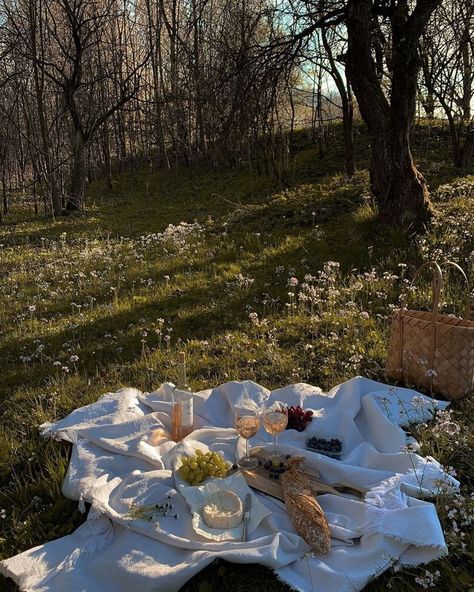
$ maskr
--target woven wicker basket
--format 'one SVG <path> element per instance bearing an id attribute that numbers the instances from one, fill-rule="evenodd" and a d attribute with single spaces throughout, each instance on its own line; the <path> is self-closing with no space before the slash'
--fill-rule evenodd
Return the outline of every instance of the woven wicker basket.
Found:
<path id="1" fill-rule="evenodd" d="M 429 262 L 422 265 L 416 272 L 412 282 L 412 287 L 422 271 L 429 267 L 433 270 L 433 304 L 431 312 L 406 309 L 408 294 L 401 308 L 393 313 L 386 371 L 387 377 L 419 388 L 423 387 L 432 393 L 440 394 L 449 399 L 459 399 L 474 390 L 474 322 L 470 320 L 470 289 L 467 277 L 463 270 L 455 263 L 447 262 L 461 272 L 466 283 L 466 303 L 464 319 L 449 315 L 438 314 L 438 310 L 443 282 L 441 267 L 435 262 Z"/>

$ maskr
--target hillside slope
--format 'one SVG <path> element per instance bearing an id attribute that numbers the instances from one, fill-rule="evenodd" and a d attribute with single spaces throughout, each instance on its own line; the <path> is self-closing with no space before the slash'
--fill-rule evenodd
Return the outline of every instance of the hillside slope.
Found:
<path id="1" fill-rule="evenodd" d="M 63 498 L 59 489 L 67 466 L 68 450 L 38 437 L 37 426 L 96 399 L 101 394 L 128 384 L 146 390 L 175 377 L 174 360 L 179 349 L 187 350 L 191 384 L 196 390 L 229 380 L 250 378 L 271 388 L 302 380 L 327 389 L 356 374 L 383 380 L 390 313 L 404 291 L 416 265 L 431 257 L 455 259 L 472 273 L 474 242 L 474 177 L 460 177 L 449 165 L 449 155 L 422 134 L 415 147 L 433 189 L 438 213 L 432 231 L 410 243 L 395 229 L 377 227 L 365 170 L 348 182 L 340 172 L 341 147 L 333 141 L 322 160 L 301 132 L 299 136 L 288 186 L 246 170 L 217 172 L 200 167 L 164 172 L 140 171 L 117 176 L 113 192 L 106 192 L 101 181 L 89 187 L 89 210 L 81 217 L 56 220 L 32 217 L 27 208 L 14 209 L 0 230 L 0 269 L 3 290 L 0 299 L 0 357 L 2 361 L 0 401 L 0 559 L 71 531 L 83 520 L 72 502 Z M 433 590 L 467 590 L 472 582 L 472 537 L 467 526 L 454 525 L 452 509 L 474 515 L 469 493 L 473 484 L 472 431 L 473 400 L 453 404 L 452 421 L 462 426 L 460 435 L 449 437 L 436 423 L 416 430 L 424 454 L 431 454 L 457 471 L 467 493 L 454 501 L 444 498 L 437 501 L 452 552 L 449 558 L 427 567 L 441 572 Z M 282 590 L 286 588 L 261 567 L 249 568 L 244 576 L 238 568 L 225 564 L 202 573 L 184 589 L 204 592 L 224 586 L 229 590 Z M 418 588 L 414 578 L 424 576 L 424 569 L 384 575 L 368 589 L 385 590 L 391 581 L 402 591 Z M 460 312 L 458 288 L 446 294 L 443 310 Z M 366 166 L 367 144 L 363 133 L 358 134 L 359 166 Z M 413 299 L 416 305 L 429 307 L 428 281 Z M 10 585 L 0 578 L 0 589 L 10 590 Z"/>

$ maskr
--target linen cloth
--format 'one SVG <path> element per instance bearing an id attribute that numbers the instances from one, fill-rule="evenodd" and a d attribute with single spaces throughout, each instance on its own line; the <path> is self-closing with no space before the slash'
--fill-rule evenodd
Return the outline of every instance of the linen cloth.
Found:
<path id="1" fill-rule="evenodd" d="M 0 563 L 0 571 L 17 582 L 21 590 L 32 592 L 132 592 L 177 592 L 185 582 L 218 557 L 237 563 L 259 563 L 273 569 L 278 577 L 300 592 L 352 592 L 360 589 L 395 562 L 412 565 L 424 564 L 448 553 L 434 505 L 422 499 L 436 493 L 442 483 L 454 489 L 460 485 L 433 459 L 402 450 L 407 443 L 415 444 L 401 427 L 430 418 L 435 408 L 445 409 L 448 403 L 432 400 L 408 389 L 395 388 L 357 376 L 326 393 L 308 384 L 294 384 L 272 392 L 252 382 L 232 382 L 194 394 L 194 432 L 179 444 L 169 441 L 172 384 L 165 383 L 152 394 L 128 388 L 104 395 L 95 403 L 76 410 L 63 420 L 42 426 L 43 435 L 73 443 L 71 459 L 62 490 L 67 497 L 93 503 L 86 522 L 70 535 L 35 548 Z M 191 514 L 174 478 L 174 466 L 182 448 L 204 445 L 234 460 L 242 455 L 244 444 L 233 428 L 233 408 L 249 397 L 258 405 L 276 400 L 314 410 L 313 420 L 302 434 L 289 429 L 279 436 L 279 446 L 289 454 L 304 454 L 306 465 L 319 472 L 323 482 L 352 485 L 369 491 L 364 501 L 353 496 L 325 495 L 317 496 L 330 524 L 332 543 L 329 555 L 316 557 L 295 531 L 282 502 L 254 492 L 269 513 L 244 543 L 232 541 L 215 542 L 202 537 L 193 530 Z M 168 496 L 179 519 L 170 516 L 148 521 L 130 518 L 130 504 L 153 504 Z M 313 436 L 338 438 L 344 443 L 340 462 L 304 449 L 306 438 Z M 251 445 L 269 445 L 271 437 L 261 428 Z"/>

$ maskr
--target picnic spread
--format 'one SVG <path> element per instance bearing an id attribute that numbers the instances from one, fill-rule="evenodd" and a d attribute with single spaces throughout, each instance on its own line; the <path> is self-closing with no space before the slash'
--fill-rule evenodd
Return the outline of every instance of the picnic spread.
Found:
<path id="1" fill-rule="evenodd" d="M 219 557 L 235 563 L 258 563 L 273 569 L 278 578 L 300 592 L 353 592 L 396 563 L 414 566 L 430 562 L 448 553 L 434 503 L 426 500 L 443 490 L 455 491 L 460 485 L 435 459 L 419 456 L 416 442 L 401 428 L 430 419 L 436 409 L 445 410 L 449 403 L 432 399 L 413 390 L 390 386 L 357 376 L 326 393 L 309 384 L 294 384 L 271 392 L 253 381 L 233 382 L 192 394 L 192 431 L 177 442 L 171 439 L 173 426 L 174 385 L 165 382 L 151 394 L 128 387 L 101 397 L 96 403 L 77 409 L 58 422 L 41 426 L 43 436 L 72 443 L 70 463 L 63 486 L 64 495 L 78 502 L 83 511 L 91 503 L 86 521 L 73 533 L 0 562 L 0 571 L 28 592 L 60 592 L 67 591 L 108 592 L 176 592 L 193 576 Z M 291 411 L 293 428 L 278 433 L 277 454 L 272 454 L 272 432 L 268 425 L 252 428 L 249 420 L 237 433 L 235 409 L 271 409 L 278 404 L 277 411 Z M 239 469 L 240 460 L 255 468 Z M 251 436 L 251 451 L 245 449 Z"/>

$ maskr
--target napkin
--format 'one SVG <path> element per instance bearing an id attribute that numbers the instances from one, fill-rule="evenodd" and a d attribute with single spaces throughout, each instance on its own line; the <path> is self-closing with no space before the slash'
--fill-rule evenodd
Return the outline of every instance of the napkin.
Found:
<path id="1" fill-rule="evenodd" d="M 243 530 L 243 522 L 239 523 L 235 528 L 229 529 L 219 529 L 209 527 L 204 521 L 202 517 L 202 509 L 208 496 L 212 493 L 224 490 L 229 490 L 235 493 L 241 499 L 242 505 L 248 492 L 252 495 L 252 501 L 249 521 L 247 531 L 249 535 L 257 528 L 261 521 L 272 513 L 268 508 L 266 508 L 252 492 L 241 473 L 238 472 L 226 478 L 214 478 L 210 480 L 202 486 L 189 486 L 182 484 L 178 485 L 179 490 L 187 502 L 192 514 L 192 526 L 196 533 L 206 538 L 217 541 L 230 540 L 240 541 Z"/>

